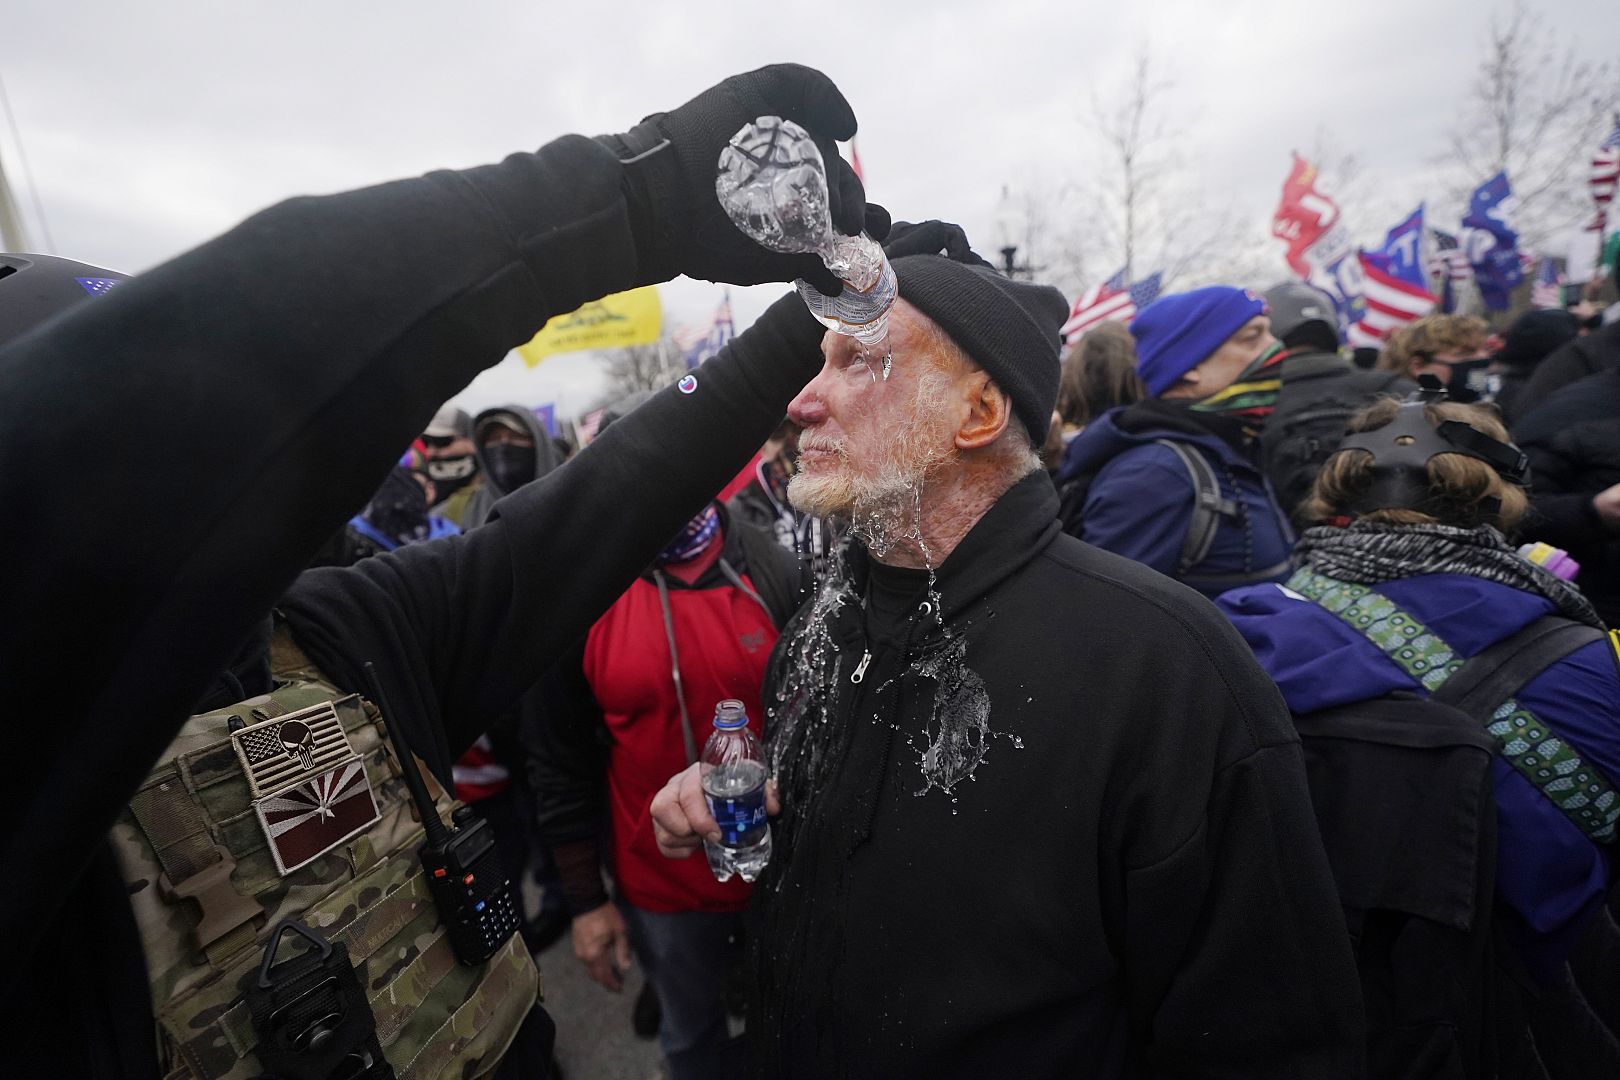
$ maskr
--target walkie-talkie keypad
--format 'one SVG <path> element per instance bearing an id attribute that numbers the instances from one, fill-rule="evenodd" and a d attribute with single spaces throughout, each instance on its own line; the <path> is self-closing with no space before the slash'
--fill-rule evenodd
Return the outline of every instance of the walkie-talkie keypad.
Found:
<path id="1" fill-rule="evenodd" d="M 480 964 L 494 955 L 520 926 L 522 916 L 515 898 L 513 886 L 502 864 L 488 824 L 474 815 L 458 812 L 454 835 L 441 851 L 423 848 L 423 861 L 457 959 L 464 964 Z"/>

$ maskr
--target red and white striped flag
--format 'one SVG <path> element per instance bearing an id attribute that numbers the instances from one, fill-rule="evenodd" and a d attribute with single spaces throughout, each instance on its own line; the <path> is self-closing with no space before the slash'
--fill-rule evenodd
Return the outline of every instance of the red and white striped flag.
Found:
<path id="1" fill-rule="evenodd" d="M 1131 321 L 1140 309 L 1156 299 L 1161 289 L 1161 272 L 1156 272 L 1126 288 L 1125 281 L 1126 270 L 1122 268 L 1106 281 L 1091 287 L 1077 299 L 1066 322 L 1060 330 L 1065 342 L 1071 344 L 1088 330 L 1106 321 Z"/>
<path id="2" fill-rule="evenodd" d="M 1352 347 L 1380 347 L 1394 331 L 1430 313 L 1439 302 L 1439 298 L 1426 290 L 1390 272 L 1388 257 L 1362 251 L 1359 256 L 1364 284 L 1365 315 L 1350 327 L 1348 337 Z"/>
<path id="3" fill-rule="evenodd" d="M 1614 128 L 1602 143 L 1592 159 L 1589 177 L 1589 184 L 1597 209 L 1593 223 L 1589 228 L 1600 233 L 1605 229 L 1608 206 L 1613 200 L 1620 183 L 1620 119 L 1617 119 Z"/>

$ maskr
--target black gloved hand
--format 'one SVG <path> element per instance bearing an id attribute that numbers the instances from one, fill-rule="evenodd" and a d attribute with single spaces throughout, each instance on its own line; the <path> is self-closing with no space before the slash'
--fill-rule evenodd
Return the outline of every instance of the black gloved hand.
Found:
<path id="1" fill-rule="evenodd" d="M 904 256 L 922 254 L 942 255 L 952 260 L 970 265 L 979 265 L 995 269 L 994 265 L 973 251 L 964 230 L 958 225 L 937 220 L 930 220 L 918 223 L 894 222 L 883 248 L 890 261 Z"/>
<path id="2" fill-rule="evenodd" d="M 880 243 L 887 231 L 888 215 L 880 206 L 868 206 L 860 180 L 838 154 L 835 142 L 853 137 L 857 126 L 852 109 L 833 83 L 819 71 L 796 64 L 777 64 L 726 79 L 675 110 L 650 116 L 626 133 L 597 137 L 625 163 L 623 185 L 641 263 L 639 278 L 646 282 L 664 281 L 680 272 L 696 278 L 744 284 L 804 278 L 827 295 L 838 295 L 843 285 L 813 254 L 788 255 L 767 250 L 737 230 L 720 205 L 715 190 L 720 152 L 743 126 L 764 115 L 777 115 L 797 122 L 812 134 L 826 163 L 832 221 L 838 231 L 853 235 L 865 229 Z"/>

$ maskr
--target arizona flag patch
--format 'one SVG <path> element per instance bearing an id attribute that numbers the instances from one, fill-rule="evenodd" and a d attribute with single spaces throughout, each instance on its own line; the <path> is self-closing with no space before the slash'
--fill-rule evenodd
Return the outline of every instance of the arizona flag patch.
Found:
<path id="1" fill-rule="evenodd" d="M 381 818 L 362 759 L 356 756 L 325 772 L 254 801 L 254 808 L 280 873 L 286 876 L 370 827 Z"/>

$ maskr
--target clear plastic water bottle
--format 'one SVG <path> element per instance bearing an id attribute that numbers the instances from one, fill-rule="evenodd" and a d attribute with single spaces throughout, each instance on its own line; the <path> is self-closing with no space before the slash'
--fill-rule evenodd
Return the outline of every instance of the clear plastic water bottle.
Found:
<path id="1" fill-rule="evenodd" d="M 702 784 L 710 811 L 720 828 L 720 843 L 704 842 L 711 870 L 718 881 L 725 882 L 735 874 L 751 883 L 770 860 L 771 838 L 765 804 L 766 769 L 760 744 L 748 727 L 748 717 L 741 701 L 728 699 L 717 704 L 713 731 L 701 755 Z"/>
<path id="2" fill-rule="evenodd" d="M 720 203 L 738 228 L 761 245 L 783 253 L 815 253 L 847 286 L 839 297 L 827 297 L 803 279 L 795 284 L 810 310 L 830 329 L 874 346 L 886 337 L 888 316 L 897 292 L 896 277 L 880 245 L 868 237 L 839 235 L 832 226 L 825 163 L 818 147 L 805 129 L 792 121 L 765 115 L 740 130 L 721 153 L 716 188 Z"/>

